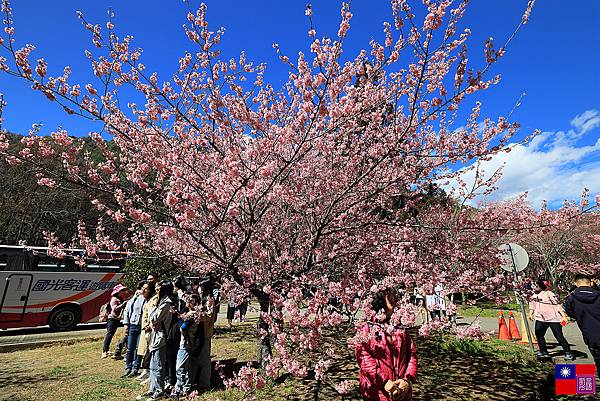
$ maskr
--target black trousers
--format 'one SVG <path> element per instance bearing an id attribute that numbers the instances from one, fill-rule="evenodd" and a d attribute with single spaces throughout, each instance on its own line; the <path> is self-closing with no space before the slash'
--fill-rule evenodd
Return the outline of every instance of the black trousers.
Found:
<path id="1" fill-rule="evenodd" d="M 594 360 L 595 366 L 596 364 L 596 372 L 597 376 L 600 375 L 600 347 L 591 345 L 593 346 L 588 345 L 588 348 Z"/>
<path id="2" fill-rule="evenodd" d="M 535 323 L 535 332 L 536 338 L 538 342 L 539 348 L 541 352 L 547 352 L 547 347 L 545 339 L 545 335 L 548 328 L 550 328 L 555 338 L 559 343 L 565 352 L 570 352 L 570 346 L 568 342 L 565 338 L 562 332 L 562 325 L 558 322 L 543 322 L 536 320 Z"/>
<path id="3" fill-rule="evenodd" d="M 165 378 L 165 385 L 169 384 L 173 386 L 175 385 L 177 381 L 176 370 L 177 354 L 168 353 L 166 359 L 164 370 Z"/>

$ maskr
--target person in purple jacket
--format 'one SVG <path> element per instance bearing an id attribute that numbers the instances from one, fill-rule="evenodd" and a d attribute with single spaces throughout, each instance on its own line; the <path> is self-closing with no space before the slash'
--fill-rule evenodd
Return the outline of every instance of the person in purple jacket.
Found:
<path id="1" fill-rule="evenodd" d="M 597 372 L 600 372 L 600 291 L 593 287 L 590 276 L 578 273 L 575 277 L 575 283 L 576 287 L 567 297 L 564 304 L 564 309 L 568 316 L 576 321 L 581 331 L 584 341 L 588 347 L 595 363 Z"/>
<path id="2" fill-rule="evenodd" d="M 118 328 L 122 314 L 123 308 L 125 307 L 127 298 L 128 288 L 118 283 L 112 290 L 110 302 L 110 313 L 107 322 L 107 331 L 104 340 L 102 358 L 108 358 L 108 353 L 112 339 Z"/>

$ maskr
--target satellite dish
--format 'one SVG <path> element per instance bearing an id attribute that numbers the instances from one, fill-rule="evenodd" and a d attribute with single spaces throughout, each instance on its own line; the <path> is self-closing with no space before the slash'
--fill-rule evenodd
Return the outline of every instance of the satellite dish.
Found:
<path id="1" fill-rule="evenodd" d="M 525 249 L 519 245 L 514 243 L 507 243 L 509 244 L 504 244 L 499 247 L 499 255 L 502 261 L 501 266 L 505 271 L 512 272 L 520 272 L 524 270 L 527 266 L 529 262 L 529 258 L 527 253 Z"/>

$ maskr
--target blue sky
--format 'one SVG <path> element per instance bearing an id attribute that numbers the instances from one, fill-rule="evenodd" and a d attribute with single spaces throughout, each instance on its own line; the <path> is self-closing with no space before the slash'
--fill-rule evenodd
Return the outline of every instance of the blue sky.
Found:
<path id="1" fill-rule="evenodd" d="M 485 114 L 491 117 L 508 114 L 522 93 L 527 93 L 513 118 L 521 123 L 523 136 L 537 127 L 544 132 L 540 140 L 493 162 L 491 168 L 505 162 L 507 173 L 494 197 L 503 198 L 528 190 L 534 204 L 545 198 L 556 204 L 566 198 L 574 198 L 585 185 L 594 193 L 600 192 L 600 95 L 600 34 L 597 27 L 600 16 L 600 2 L 593 0 L 574 1 L 546 0 L 537 2 L 529 24 L 524 27 L 494 72 L 502 74 L 502 83 L 482 96 Z M 177 67 L 177 59 L 188 45 L 182 27 L 188 6 L 180 0 L 116 1 L 97 0 L 86 2 L 71 0 L 53 0 L 52 2 L 14 1 L 13 8 L 19 45 L 29 41 L 37 46 L 34 58 L 44 57 L 50 63 L 50 75 L 57 75 L 64 65 L 72 66 L 74 80 L 83 80 L 91 74 L 82 50 L 90 47 L 87 35 L 74 13 L 80 9 L 90 21 L 105 22 L 108 8 L 114 9 L 117 30 L 135 36 L 135 44 L 144 48 L 143 63 L 166 78 Z M 267 79 L 276 85 L 285 79 L 287 72 L 275 55 L 272 45 L 275 41 L 291 56 L 308 47 L 308 23 L 304 13 L 306 1 L 212 1 L 207 1 L 209 22 L 215 29 L 223 25 L 227 30 L 221 47 L 226 56 L 234 56 L 244 49 L 251 60 L 268 63 Z M 25 133 L 32 123 L 43 122 L 45 133 L 64 126 L 72 135 L 84 135 L 97 128 L 64 113 L 37 93 L 28 90 L 27 85 L 0 74 L 0 92 L 4 93 L 8 104 L 4 115 L 6 128 L 14 132 Z M 481 57 L 480 49 L 486 37 L 493 36 L 498 44 L 513 31 L 526 5 L 526 0 L 472 1 L 463 23 L 474 32 L 470 43 L 472 58 Z M 382 22 L 389 19 L 389 1 L 355 0 L 352 5 L 353 18 L 346 55 L 351 56 L 367 46 L 370 37 L 380 37 Z M 313 1 L 316 35 L 334 35 L 337 30 L 340 2 L 331 0 Z"/>

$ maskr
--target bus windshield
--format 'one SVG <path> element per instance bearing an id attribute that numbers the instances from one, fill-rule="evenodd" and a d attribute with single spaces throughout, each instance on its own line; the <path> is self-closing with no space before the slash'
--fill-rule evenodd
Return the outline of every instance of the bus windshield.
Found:
<path id="1" fill-rule="evenodd" d="M 84 249 L 74 249 L 64 250 L 66 255 L 63 259 L 48 255 L 48 248 L 0 245 L 0 271 L 32 271 L 55 272 L 113 272 L 120 271 L 124 265 L 127 254 L 122 252 L 99 252 L 96 257 L 86 257 Z M 82 256 L 85 262 L 84 266 L 77 265 L 75 257 Z"/>

